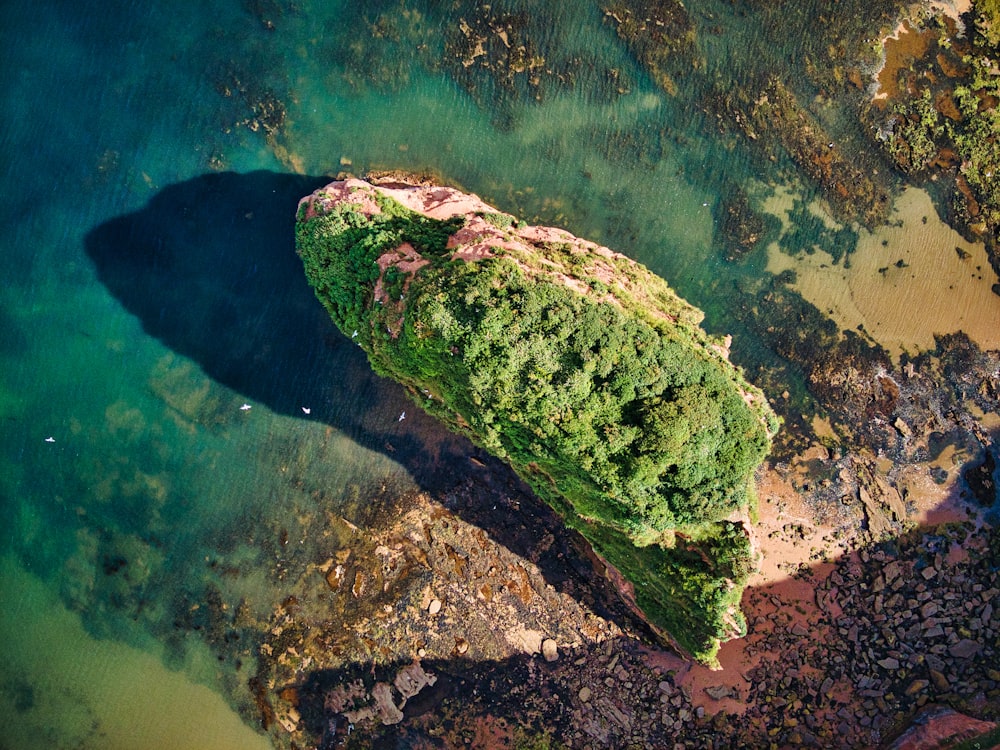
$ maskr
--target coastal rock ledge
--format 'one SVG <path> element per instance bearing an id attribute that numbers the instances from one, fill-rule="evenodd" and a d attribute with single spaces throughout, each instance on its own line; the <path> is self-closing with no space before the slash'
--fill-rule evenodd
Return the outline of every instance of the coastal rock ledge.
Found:
<path id="1" fill-rule="evenodd" d="M 764 397 L 728 360 L 728 341 L 710 338 L 699 326 L 703 314 L 676 295 L 662 279 L 623 255 L 555 228 L 527 225 L 468 194 L 446 187 L 348 179 L 331 183 L 299 202 L 295 241 L 309 281 L 339 329 L 365 350 L 375 371 L 402 383 L 421 407 L 513 467 L 614 570 L 624 578 L 623 595 L 666 640 L 703 662 L 713 664 L 721 641 L 746 633 L 739 600 L 756 558 L 746 513 L 753 496 L 753 473 L 768 451 L 777 422 Z"/>

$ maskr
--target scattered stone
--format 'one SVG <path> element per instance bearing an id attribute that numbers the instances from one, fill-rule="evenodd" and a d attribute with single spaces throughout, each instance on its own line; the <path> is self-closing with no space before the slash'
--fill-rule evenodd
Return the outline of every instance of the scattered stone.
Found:
<path id="1" fill-rule="evenodd" d="M 900 665 L 898 660 L 894 658 L 890 657 L 885 658 L 877 661 L 877 664 L 885 669 L 890 671 L 898 669 Z"/>
<path id="2" fill-rule="evenodd" d="M 385 683 L 379 682 L 372 688 L 372 696 L 376 703 L 379 713 L 380 718 L 385 725 L 391 725 L 399 723 L 404 717 L 403 713 L 395 704 L 392 699 L 391 687 Z"/>
<path id="3" fill-rule="evenodd" d="M 364 595 L 367 588 L 367 576 L 359 569 L 355 574 L 355 579 L 352 588 L 352 593 L 355 598 L 359 598 Z"/>
<path id="4" fill-rule="evenodd" d="M 581 702 L 585 703 L 590 701 L 592 693 L 591 689 L 587 686 L 583 686 L 579 691 L 578 696 Z"/>
<path id="5" fill-rule="evenodd" d="M 428 607 L 428 613 L 431 615 L 435 615 L 440 612 L 442 607 L 442 603 L 440 599 L 434 598 L 430 603 Z"/>
<path id="6" fill-rule="evenodd" d="M 339 565 L 330 568 L 326 574 L 325 579 L 331 590 L 335 591 L 339 590 L 345 574 L 345 570 L 343 565 Z"/>
<path id="7" fill-rule="evenodd" d="M 553 639 L 549 638 L 542 640 L 541 649 L 544 659 L 548 662 L 553 662 L 557 661 L 559 657 L 557 644 Z"/>
<path id="8" fill-rule="evenodd" d="M 414 662 L 400 671 L 396 676 L 393 684 L 405 700 L 411 698 L 422 690 L 425 686 L 434 685 L 437 681 L 437 677 L 426 672 L 419 662 Z"/>

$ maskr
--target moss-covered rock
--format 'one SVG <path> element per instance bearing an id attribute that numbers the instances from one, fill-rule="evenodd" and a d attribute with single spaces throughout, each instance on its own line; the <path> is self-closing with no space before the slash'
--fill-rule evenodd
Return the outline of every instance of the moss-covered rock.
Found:
<path id="1" fill-rule="evenodd" d="M 661 279 L 624 256 L 556 229 L 523 225 L 472 196 L 444 187 L 378 186 L 351 179 L 323 187 L 299 203 L 296 241 L 310 283 L 340 329 L 365 349 L 375 370 L 404 384 L 424 409 L 507 462 L 633 585 L 635 602 L 647 619 L 697 658 L 711 662 L 720 641 L 742 633 L 745 627 L 737 605 L 753 561 L 748 531 L 742 524 L 752 491 L 752 474 L 768 450 L 776 420 L 762 395 L 728 362 L 726 344 L 711 339 L 699 328 L 702 313 L 678 297 Z"/>

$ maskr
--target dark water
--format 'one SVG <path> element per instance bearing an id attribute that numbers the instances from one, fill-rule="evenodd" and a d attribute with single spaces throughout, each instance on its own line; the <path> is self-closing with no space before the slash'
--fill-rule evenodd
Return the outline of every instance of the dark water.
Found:
<path id="1" fill-rule="evenodd" d="M 793 75 L 799 57 L 776 46 L 769 25 L 748 23 L 739 5 L 708 3 L 693 14 L 702 47 L 699 74 L 679 78 L 678 96 L 664 94 L 622 46 L 595 3 L 571 2 L 540 10 L 546 55 L 572 68 L 571 84 L 546 83 L 542 92 L 468 87 L 441 59 L 453 28 L 430 3 L 216 1 L 199 3 L 9 2 L 0 4 L 3 199 L 0 203 L 0 522 L 2 537 L 0 696 L 4 748 L 252 747 L 264 744 L 225 702 L 243 703 L 248 666 L 216 662 L 198 626 L 199 601 L 244 601 L 251 619 L 265 620 L 280 595 L 281 566 L 290 575 L 320 554 L 306 531 L 328 512 L 362 525 L 393 509 L 391 499 L 410 489 L 447 487 L 467 447 L 418 414 L 396 421 L 408 403 L 398 388 L 373 376 L 359 351 L 332 328 L 304 282 L 291 240 L 294 203 L 331 173 L 379 168 L 430 170 L 525 218 L 557 224 L 646 262 L 707 314 L 706 328 L 738 332 L 730 296 L 735 283 L 765 277 L 763 253 L 734 266 L 719 252 L 715 213 L 720 196 L 734 184 L 766 192 L 786 164 L 763 167 L 731 136 L 717 134 L 696 104 L 707 89 L 741 77 L 764 56 Z M 749 361 L 774 357 L 749 334 L 738 340 L 737 355 Z M 397 25 L 376 36 L 380 15 Z"/>

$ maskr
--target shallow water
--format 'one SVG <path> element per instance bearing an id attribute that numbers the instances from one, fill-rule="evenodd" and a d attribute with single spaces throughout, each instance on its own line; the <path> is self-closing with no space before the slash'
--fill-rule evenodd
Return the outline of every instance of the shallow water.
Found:
<path id="1" fill-rule="evenodd" d="M 364 22 L 397 7 L 383 2 L 214 2 L 171 4 L 13 1 L 0 4 L 0 70 L 3 113 L 0 222 L 0 519 L 3 535 L 4 656 L 0 660 L 4 747 L 251 747 L 258 739 L 238 725 L 239 711 L 250 717 L 253 642 L 233 648 L 232 638 L 252 638 L 282 597 L 282 583 L 337 551 L 339 519 L 362 526 L 393 510 L 393 499 L 407 490 L 444 488 L 459 477 L 468 446 L 421 415 L 395 386 L 373 376 L 360 352 L 331 327 L 302 278 L 290 235 L 295 202 L 331 173 L 379 168 L 431 170 L 529 221 L 557 224 L 642 260 L 707 313 L 707 329 L 742 333 L 730 294 L 740 280 L 767 278 L 765 252 L 731 265 L 719 253 L 715 213 L 722 195 L 736 183 L 762 199 L 779 187 L 809 201 L 811 191 L 787 177 L 786 164 L 760 165 L 729 135 L 717 135 L 692 101 L 723 76 L 741 77 L 759 52 L 781 64 L 799 64 L 726 3 L 710 3 L 694 16 L 702 34 L 702 73 L 681 79 L 676 98 L 659 91 L 625 51 L 596 7 L 584 2 L 554 4 L 547 54 L 587 57 L 572 86 L 546 88 L 541 102 L 512 94 L 495 109 L 469 95 L 440 65 L 443 23 L 425 8 L 407 15 L 400 39 L 375 42 Z M 749 334 L 738 337 L 733 354 L 744 362 L 774 357 Z M 280 130 L 266 137 L 267 108 L 279 101 L 288 113 Z M 614 69 L 623 91 L 609 90 L 600 72 Z M 138 683 L 163 691 L 139 696 Z"/>

